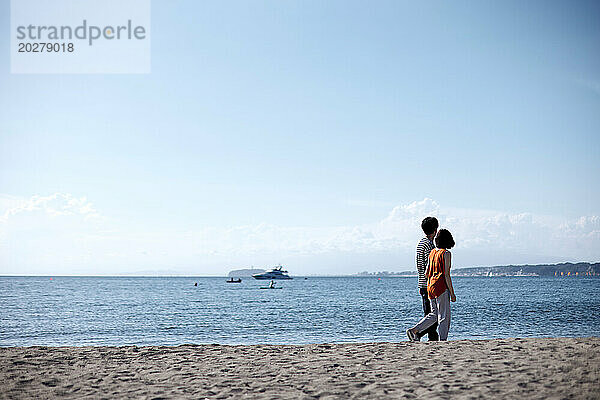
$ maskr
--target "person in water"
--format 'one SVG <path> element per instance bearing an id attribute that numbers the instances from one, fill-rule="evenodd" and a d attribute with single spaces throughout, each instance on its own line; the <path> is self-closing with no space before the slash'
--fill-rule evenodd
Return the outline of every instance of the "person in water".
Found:
<path id="1" fill-rule="evenodd" d="M 437 322 L 439 331 L 439 339 L 443 341 L 447 340 L 451 317 L 451 311 L 450 302 L 455 302 L 456 298 L 453 287 L 450 275 L 451 263 L 451 254 L 449 250 L 455 245 L 454 239 L 449 231 L 445 229 L 440 229 L 435 238 L 436 249 L 431 251 L 429 257 L 429 261 L 426 273 L 428 279 L 427 284 L 427 291 L 431 306 L 431 312 L 427 315 L 416 325 L 406 331 L 408 337 L 410 341 L 418 341 L 419 335 Z"/>
<path id="2" fill-rule="evenodd" d="M 271 279 L 269 286 L 270 289 L 274 289 L 275 285 L 274 281 L 272 280 Z"/>
<path id="3" fill-rule="evenodd" d="M 436 235 L 439 225 L 438 220 L 434 217 L 427 217 L 421 222 L 421 227 L 425 235 L 418 243 L 416 249 L 416 266 L 418 273 L 418 285 L 423 307 L 424 316 L 428 315 L 431 311 L 430 301 L 429 300 L 427 290 L 427 283 L 426 268 L 428 264 L 429 254 L 435 248 L 433 241 Z M 430 327 L 419 334 L 417 339 L 419 339 L 427 333 L 429 341 L 435 341 L 440 340 L 437 331 L 437 322 Z"/>

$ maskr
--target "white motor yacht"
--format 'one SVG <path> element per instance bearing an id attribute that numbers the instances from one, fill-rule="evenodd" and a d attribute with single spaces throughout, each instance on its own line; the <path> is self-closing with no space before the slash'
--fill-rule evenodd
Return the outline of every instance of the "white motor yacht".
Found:
<path id="1" fill-rule="evenodd" d="M 281 265 L 278 265 L 267 271 L 266 272 L 252 275 L 252 277 L 258 280 L 265 280 L 286 279 L 294 279 L 288 275 L 288 271 L 283 270 Z"/>

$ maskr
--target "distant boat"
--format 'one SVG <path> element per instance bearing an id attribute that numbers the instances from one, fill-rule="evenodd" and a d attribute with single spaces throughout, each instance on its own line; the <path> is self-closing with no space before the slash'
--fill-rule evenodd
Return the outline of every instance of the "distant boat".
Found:
<path id="1" fill-rule="evenodd" d="M 279 265 L 263 273 L 257 274 L 252 275 L 252 277 L 258 280 L 267 280 L 284 279 L 288 280 L 289 279 L 293 279 L 288 275 L 288 271 L 283 270 L 281 265 Z"/>
<path id="2" fill-rule="evenodd" d="M 225 282 L 228 283 L 241 283 L 242 281 L 242 279 L 240 278 L 233 280 L 235 279 L 231 278 Z"/>
<path id="3" fill-rule="evenodd" d="M 536 277 L 540 275 L 536 273 L 524 273 L 522 269 L 518 270 L 513 276 L 524 277 Z"/>

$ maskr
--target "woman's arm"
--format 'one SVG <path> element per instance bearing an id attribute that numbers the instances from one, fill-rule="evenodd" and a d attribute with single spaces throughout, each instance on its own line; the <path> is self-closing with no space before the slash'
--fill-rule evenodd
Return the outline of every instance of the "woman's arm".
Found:
<path id="1" fill-rule="evenodd" d="M 448 250 L 444 254 L 445 278 L 446 282 L 450 295 L 450 300 L 453 302 L 457 301 L 456 300 L 456 296 L 455 296 L 451 278 L 450 274 L 451 264 L 451 254 Z"/>

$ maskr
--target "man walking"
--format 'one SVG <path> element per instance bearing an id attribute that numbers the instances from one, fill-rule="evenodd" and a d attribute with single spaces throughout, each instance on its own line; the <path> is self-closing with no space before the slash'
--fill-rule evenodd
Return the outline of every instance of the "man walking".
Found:
<path id="1" fill-rule="evenodd" d="M 428 315 L 431 311 L 431 308 L 427 292 L 427 284 L 426 269 L 428 264 L 429 254 L 434 248 L 433 240 L 437 232 L 439 226 L 438 221 L 435 217 L 426 217 L 421 224 L 422 229 L 426 236 L 419 241 L 416 250 L 416 265 L 418 273 L 418 285 L 422 300 L 424 315 Z M 439 340 L 437 329 L 437 323 L 418 335 L 418 340 L 427 333 L 429 341 L 435 341 Z"/>

